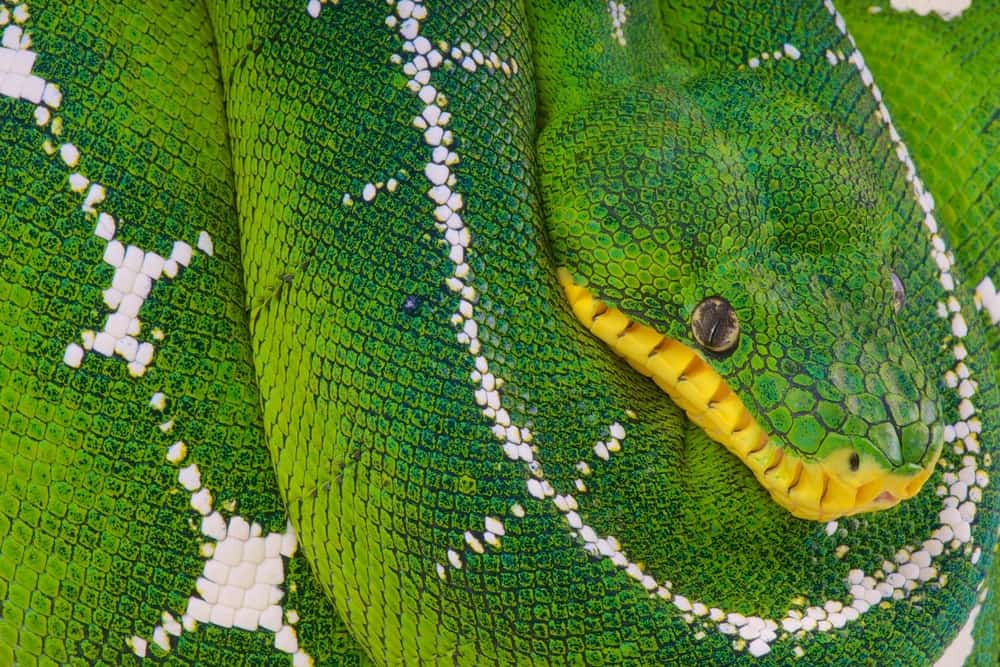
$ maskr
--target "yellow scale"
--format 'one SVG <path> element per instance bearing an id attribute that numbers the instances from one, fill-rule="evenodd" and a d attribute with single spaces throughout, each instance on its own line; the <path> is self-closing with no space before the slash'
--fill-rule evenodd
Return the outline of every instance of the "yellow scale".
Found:
<path id="1" fill-rule="evenodd" d="M 588 330 L 604 342 L 641 374 L 651 378 L 701 428 L 744 462 L 777 503 L 799 518 L 822 521 L 858 513 L 886 509 L 916 494 L 933 470 L 937 457 L 916 475 L 903 475 L 886 470 L 862 455 L 857 470 L 850 470 L 850 448 L 839 448 L 821 461 L 807 458 L 772 441 L 724 380 L 695 350 L 644 325 L 636 322 L 620 311 L 594 298 L 590 291 L 574 282 L 567 270 L 559 268 L 559 279 L 575 315 Z"/>

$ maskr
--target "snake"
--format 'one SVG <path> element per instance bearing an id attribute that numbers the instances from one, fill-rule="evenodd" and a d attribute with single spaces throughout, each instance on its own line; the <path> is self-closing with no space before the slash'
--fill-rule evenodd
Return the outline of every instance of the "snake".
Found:
<path id="1" fill-rule="evenodd" d="M 995 665 L 1000 647 L 999 562 L 1000 294 L 996 2 L 798 2 L 303 0 L 273 3 L 4 2 L 0 15 L 0 665 L 849 665 Z"/>

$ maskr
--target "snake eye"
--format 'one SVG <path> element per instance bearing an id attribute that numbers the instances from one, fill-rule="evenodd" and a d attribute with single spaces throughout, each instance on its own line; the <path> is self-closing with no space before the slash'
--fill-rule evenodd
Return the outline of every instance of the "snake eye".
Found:
<path id="1" fill-rule="evenodd" d="M 894 272 L 892 272 L 891 277 L 893 292 L 893 306 L 896 313 L 900 312 L 905 302 L 906 297 L 904 285 L 898 275 Z"/>
<path id="2" fill-rule="evenodd" d="M 852 452 L 849 459 L 849 464 L 851 471 L 857 471 L 860 466 L 860 457 L 856 452 Z"/>
<path id="3" fill-rule="evenodd" d="M 718 353 L 728 353 L 735 349 L 739 336 L 739 322 L 734 310 L 728 301 L 718 296 L 713 296 L 705 299 L 695 307 L 691 319 L 691 328 L 693 336 L 701 346 L 710 351 Z"/>

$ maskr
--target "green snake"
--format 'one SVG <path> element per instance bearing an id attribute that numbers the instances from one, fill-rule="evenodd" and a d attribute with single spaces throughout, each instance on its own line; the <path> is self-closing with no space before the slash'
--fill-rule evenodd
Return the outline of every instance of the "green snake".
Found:
<path id="1" fill-rule="evenodd" d="M 0 9 L 0 664 L 340 665 L 995 664 L 1000 651 L 998 446 L 1000 341 L 996 2 L 903 13 L 904 3 L 798 3 L 306 1 L 272 4 L 31 2 Z"/>

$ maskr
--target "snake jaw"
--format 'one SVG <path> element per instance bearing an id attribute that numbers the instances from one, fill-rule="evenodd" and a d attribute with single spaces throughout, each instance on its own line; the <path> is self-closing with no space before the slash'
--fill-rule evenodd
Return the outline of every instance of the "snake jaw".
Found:
<path id="1" fill-rule="evenodd" d="M 713 439 L 722 444 L 743 461 L 775 501 L 795 516 L 803 519 L 824 521 L 854 514 L 887 509 L 916 494 L 933 471 L 940 453 L 939 447 L 924 466 L 903 466 L 903 472 L 887 470 L 869 457 L 851 459 L 854 448 L 840 447 L 821 459 L 807 457 L 771 438 L 720 375 L 692 348 L 633 320 L 623 312 L 596 299 L 589 290 L 575 283 L 567 270 L 559 268 L 558 276 L 574 313 L 588 330 L 608 345 L 640 373 L 650 378 Z"/>

